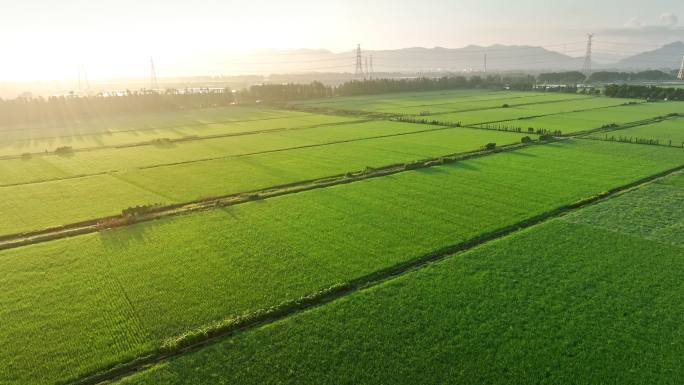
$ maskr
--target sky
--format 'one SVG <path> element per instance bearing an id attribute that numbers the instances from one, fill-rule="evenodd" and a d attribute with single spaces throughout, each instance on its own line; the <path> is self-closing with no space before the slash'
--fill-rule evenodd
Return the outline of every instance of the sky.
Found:
<path id="1" fill-rule="evenodd" d="M 0 0 L 0 35 L 2 39 L 0 67 L 0 80 L 23 80 L 73 78 L 79 63 L 87 67 L 90 78 L 147 76 L 151 55 L 160 68 L 173 68 L 171 75 L 211 75 L 201 63 L 216 57 L 238 57 L 246 51 L 269 48 L 323 48 L 338 52 L 350 51 L 359 42 L 366 49 L 392 49 L 418 46 L 455 48 L 471 45 L 512 44 L 539 45 L 575 56 L 582 56 L 587 32 L 595 33 L 597 54 L 621 56 L 653 48 L 677 40 L 684 40 L 684 0 L 597 0 L 593 1 L 579 0 L 488 0 L 466 1 L 429 0 L 415 1 L 391 0 L 192 0 Z"/>

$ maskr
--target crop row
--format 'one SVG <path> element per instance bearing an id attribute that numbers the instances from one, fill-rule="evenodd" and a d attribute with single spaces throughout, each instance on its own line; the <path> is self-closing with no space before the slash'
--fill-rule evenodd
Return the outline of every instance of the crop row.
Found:
<path id="1" fill-rule="evenodd" d="M 261 154 L 232 157 L 160 167 L 130 170 L 80 178 L 5 187 L 0 187 L 0 204 L 3 214 L 0 224 L 0 235 L 34 230 L 118 214 L 127 207 L 159 203 L 164 204 L 185 202 L 212 197 L 263 189 L 267 187 L 362 170 L 368 168 L 475 150 L 488 143 L 508 144 L 520 142 L 521 135 L 460 128 L 381 138 Z M 394 123 L 403 127 L 413 125 Z"/>
<path id="2" fill-rule="evenodd" d="M 196 384 L 220 378 L 228 383 L 253 384 L 337 383 L 340 378 L 355 384 L 391 383 L 396 384 L 417 384 L 641 383 L 660 384 L 677 383 L 684 373 L 681 364 L 682 345 L 681 320 L 684 315 L 684 290 L 681 284 L 681 272 L 684 267 L 684 239 L 671 228 L 683 229 L 684 178 L 680 175 L 676 185 L 657 183 L 488 244 L 309 311 L 300 313 L 278 322 L 243 333 L 197 351 L 183 355 L 123 380 L 116 384 Z M 657 214 L 663 205 L 675 211 L 663 221 Z"/>
<path id="3" fill-rule="evenodd" d="M 0 295 L 1 340 L 0 379 L 10 384 L 39 383 L 73 378 L 154 352 L 167 342 L 194 330 L 296 299 L 448 247 L 582 199 L 684 163 L 684 155 L 680 150 L 655 148 L 651 146 L 615 146 L 609 143 L 569 140 L 450 164 L 185 216 L 0 252 L 0 280 L 6 289 Z"/>

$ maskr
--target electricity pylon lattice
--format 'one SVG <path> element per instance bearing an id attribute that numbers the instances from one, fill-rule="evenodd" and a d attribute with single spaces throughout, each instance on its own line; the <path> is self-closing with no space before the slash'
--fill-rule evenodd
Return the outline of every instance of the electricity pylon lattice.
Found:
<path id="1" fill-rule="evenodd" d="M 677 77 L 678 80 L 684 80 L 684 55 L 682 58 L 682 62 Z"/>
<path id="2" fill-rule="evenodd" d="M 582 72 L 588 77 L 591 76 L 592 70 L 592 43 L 594 35 L 595 34 L 589 34 L 588 37 L 585 59 Z"/>
<path id="3" fill-rule="evenodd" d="M 152 56 L 150 59 L 150 89 L 151 91 L 158 90 L 159 88 L 154 62 Z"/>
<path id="4" fill-rule="evenodd" d="M 357 45 L 356 54 L 355 75 L 356 78 L 359 78 L 363 76 L 363 67 L 362 62 L 361 49 L 360 44 Z"/>

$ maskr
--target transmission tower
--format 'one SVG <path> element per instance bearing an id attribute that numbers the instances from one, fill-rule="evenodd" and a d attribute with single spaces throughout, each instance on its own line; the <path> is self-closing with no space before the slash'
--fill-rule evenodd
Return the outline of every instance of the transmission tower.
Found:
<path id="1" fill-rule="evenodd" d="M 486 73 L 487 73 L 487 54 L 485 54 L 484 57 L 484 61 L 483 72 Z"/>
<path id="2" fill-rule="evenodd" d="M 355 75 L 357 79 L 363 76 L 363 67 L 362 62 L 361 49 L 360 44 L 357 45 L 356 54 Z"/>
<path id="3" fill-rule="evenodd" d="M 157 78 L 156 71 L 153 59 L 151 56 L 150 61 L 150 90 L 152 91 L 160 89 L 158 83 Z"/>
<path id="4" fill-rule="evenodd" d="M 677 79 L 680 80 L 684 80 L 684 56 L 683 54 L 682 61 L 679 72 L 678 71 Z"/>
<path id="5" fill-rule="evenodd" d="M 583 73 L 588 77 L 591 75 L 592 71 L 592 43 L 594 35 L 593 32 L 592 34 L 588 34 L 588 38 L 586 51 L 584 64 L 583 67 Z"/>
<path id="6" fill-rule="evenodd" d="M 373 80 L 374 76 L 373 58 L 373 55 L 370 55 L 370 70 L 369 74 L 370 80 Z"/>
<path id="7" fill-rule="evenodd" d="M 369 70 L 369 57 L 366 55 L 364 59 L 365 59 L 364 81 L 366 79 L 367 79 L 370 73 Z"/>

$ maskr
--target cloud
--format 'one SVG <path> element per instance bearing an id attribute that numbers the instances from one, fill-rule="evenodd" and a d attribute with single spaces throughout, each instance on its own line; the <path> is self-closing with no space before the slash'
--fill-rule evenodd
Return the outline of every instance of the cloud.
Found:
<path id="1" fill-rule="evenodd" d="M 624 24 L 625 29 L 626 28 L 642 28 L 645 24 L 643 21 L 636 17 L 634 17 L 630 19 Z"/>
<path id="2" fill-rule="evenodd" d="M 661 23 L 652 25 L 646 23 L 639 18 L 635 17 L 628 20 L 622 27 L 606 29 L 598 32 L 601 35 L 615 37 L 640 37 L 658 39 L 675 39 L 684 40 L 684 28 L 678 25 L 679 20 L 677 15 L 668 12 L 662 14 L 659 18 Z"/>
<path id="3" fill-rule="evenodd" d="M 660 17 L 661 22 L 662 22 L 666 25 L 670 26 L 674 26 L 679 23 L 678 22 L 678 18 L 677 16 L 673 14 L 668 12 L 669 13 L 663 13 Z"/>

